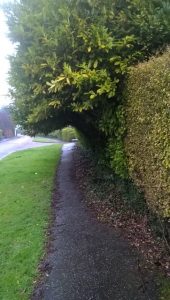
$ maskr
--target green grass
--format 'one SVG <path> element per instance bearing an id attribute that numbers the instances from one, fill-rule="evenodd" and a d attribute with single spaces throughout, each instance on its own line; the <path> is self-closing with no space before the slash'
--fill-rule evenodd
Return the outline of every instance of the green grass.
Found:
<path id="1" fill-rule="evenodd" d="M 33 140 L 33 142 L 46 143 L 54 143 L 57 141 L 55 139 L 43 137 L 35 137 Z"/>
<path id="2" fill-rule="evenodd" d="M 53 146 L 33 149 L 15 153 L 6 158 L 0 162 L 0 300 L 11 300 L 28 299 L 32 290 L 33 282 L 37 275 L 37 266 L 44 252 L 45 232 L 49 219 L 50 207 L 54 174 L 57 165 L 59 161 L 61 149 L 61 145 L 51 145 Z"/>

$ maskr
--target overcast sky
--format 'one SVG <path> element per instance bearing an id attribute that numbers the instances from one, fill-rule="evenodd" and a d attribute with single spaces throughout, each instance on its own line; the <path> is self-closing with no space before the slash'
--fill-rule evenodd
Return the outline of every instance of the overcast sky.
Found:
<path id="1" fill-rule="evenodd" d="M 4 96 L 5 95 L 8 93 L 8 89 L 9 87 L 7 81 L 7 74 L 9 70 L 9 63 L 7 57 L 9 55 L 13 53 L 14 51 L 14 45 L 12 45 L 7 36 L 8 32 L 8 29 L 5 21 L 5 17 L 1 8 L 0 9 L 0 107 L 4 106 L 9 104 L 9 98 Z M 6 0 L 0 0 L 0 5 L 4 3 L 8 3 L 10 1 Z"/>

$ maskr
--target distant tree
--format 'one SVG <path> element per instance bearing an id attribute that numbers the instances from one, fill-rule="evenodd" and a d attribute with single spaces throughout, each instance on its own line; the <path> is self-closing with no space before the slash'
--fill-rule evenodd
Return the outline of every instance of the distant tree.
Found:
<path id="1" fill-rule="evenodd" d="M 9 112 L 8 108 L 2 108 L 4 109 L 0 109 L 0 122 L 1 138 L 2 136 L 7 137 L 11 137 L 15 135 L 14 123 L 13 122 Z"/>

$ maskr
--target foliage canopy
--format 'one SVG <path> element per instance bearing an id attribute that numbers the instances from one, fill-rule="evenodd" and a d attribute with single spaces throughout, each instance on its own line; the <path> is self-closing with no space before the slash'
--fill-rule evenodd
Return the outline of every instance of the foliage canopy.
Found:
<path id="1" fill-rule="evenodd" d="M 76 127 L 81 133 L 85 135 L 91 145 L 104 145 L 110 136 L 114 137 L 115 108 L 120 101 L 121 90 L 124 77 L 128 70 L 129 66 L 141 60 L 145 59 L 152 53 L 170 41 L 170 8 L 169 1 L 151 0 L 120 0 L 56 0 L 22 0 L 17 3 L 11 4 L 5 8 L 10 32 L 10 38 L 16 45 L 17 50 L 15 55 L 10 59 L 11 63 L 10 81 L 11 87 L 11 94 L 14 100 L 13 109 L 17 121 L 32 135 L 41 131 L 46 133 L 69 125 Z"/>

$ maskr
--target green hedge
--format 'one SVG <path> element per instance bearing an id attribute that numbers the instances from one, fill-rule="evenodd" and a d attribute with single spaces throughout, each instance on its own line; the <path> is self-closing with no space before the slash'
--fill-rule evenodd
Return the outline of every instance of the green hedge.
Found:
<path id="1" fill-rule="evenodd" d="M 72 127 L 66 127 L 60 130 L 57 130 L 49 134 L 51 135 L 48 136 L 52 137 L 57 138 L 61 140 L 67 142 L 71 142 L 74 138 L 75 140 L 77 136 L 76 135 L 76 130 Z"/>
<path id="2" fill-rule="evenodd" d="M 127 156 L 127 160 L 129 172 L 135 183 L 144 191 L 146 199 L 150 208 L 161 216 L 166 217 L 170 217 L 170 48 L 161 56 L 152 58 L 147 62 L 143 63 L 132 69 L 127 81 L 125 93 L 126 102 L 125 106 L 125 110 L 127 133 L 125 140 L 125 151 Z"/>

